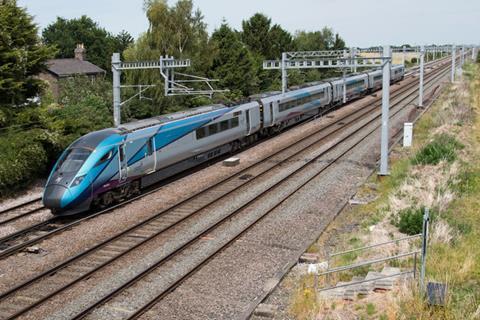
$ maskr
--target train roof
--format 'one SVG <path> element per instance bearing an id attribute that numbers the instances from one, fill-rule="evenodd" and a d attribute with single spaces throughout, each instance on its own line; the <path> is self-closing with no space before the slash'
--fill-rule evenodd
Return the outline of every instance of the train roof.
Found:
<path id="1" fill-rule="evenodd" d="M 227 108 L 225 105 L 217 104 L 215 105 L 203 106 L 173 113 L 146 119 L 123 124 L 119 128 L 122 132 L 126 133 L 146 128 L 179 120 L 198 115 L 222 109 Z"/>
<path id="2" fill-rule="evenodd" d="M 81 137 L 74 142 L 69 148 L 81 148 L 91 150 L 95 149 L 101 142 L 112 135 L 121 133 L 121 131 L 117 129 L 113 128 L 108 128 L 110 129 L 106 129 L 89 133 Z"/>

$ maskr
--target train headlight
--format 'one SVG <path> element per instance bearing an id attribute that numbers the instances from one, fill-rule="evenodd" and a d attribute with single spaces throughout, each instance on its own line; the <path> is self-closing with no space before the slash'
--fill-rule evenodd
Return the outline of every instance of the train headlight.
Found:
<path id="1" fill-rule="evenodd" d="M 73 187 L 77 186 L 83 181 L 86 176 L 86 175 L 78 177 L 73 181 L 73 182 L 71 186 Z"/>

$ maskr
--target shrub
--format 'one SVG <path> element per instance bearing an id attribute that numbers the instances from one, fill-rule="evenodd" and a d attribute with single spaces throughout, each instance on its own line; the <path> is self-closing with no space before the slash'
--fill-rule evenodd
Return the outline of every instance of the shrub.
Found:
<path id="1" fill-rule="evenodd" d="M 25 132 L 8 133 L 0 137 L 0 196 L 4 196 L 23 187 L 36 178 L 44 173 L 46 169 L 48 160 L 47 153 L 43 147 L 41 142 L 35 138 L 42 135 L 42 131 L 37 129 Z"/>
<path id="2" fill-rule="evenodd" d="M 413 164 L 418 165 L 435 165 L 442 161 L 453 162 L 456 158 L 456 151 L 465 147 L 454 138 L 454 137 L 447 134 L 441 134 L 435 136 L 432 141 L 423 147 L 415 156 L 413 160 Z"/>
<path id="3" fill-rule="evenodd" d="M 423 224 L 423 219 L 424 209 L 407 208 L 399 212 L 398 220 L 395 225 L 398 227 L 400 232 L 410 235 L 414 235 L 418 234 L 422 232 Z"/>

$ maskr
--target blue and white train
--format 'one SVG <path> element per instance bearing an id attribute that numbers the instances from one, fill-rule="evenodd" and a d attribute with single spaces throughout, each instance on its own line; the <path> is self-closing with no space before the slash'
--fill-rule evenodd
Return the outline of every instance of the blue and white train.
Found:
<path id="1" fill-rule="evenodd" d="M 43 204 L 57 215 L 71 215 L 89 210 L 92 206 L 105 207 L 140 193 L 142 189 L 180 172 L 198 165 L 208 160 L 237 150 L 256 141 L 260 138 L 279 132 L 283 129 L 311 117 L 315 116 L 329 108 L 342 104 L 344 83 L 341 78 L 290 91 L 284 94 L 275 93 L 259 95 L 250 102 L 231 107 L 220 105 L 205 106 L 190 110 L 125 124 L 118 128 L 112 128 L 90 133 L 78 139 L 65 150 L 53 168 L 46 185 L 43 196 Z M 346 77 L 346 99 L 352 100 L 382 87 L 382 72 L 378 70 Z M 391 83 L 403 80 L 405 68 L 401 65 L 392 67 Z"/>

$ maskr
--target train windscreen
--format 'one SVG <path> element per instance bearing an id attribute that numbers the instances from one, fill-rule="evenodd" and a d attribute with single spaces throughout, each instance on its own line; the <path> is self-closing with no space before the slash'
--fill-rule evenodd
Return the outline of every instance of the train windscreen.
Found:
<path id="1" fill-rule="evenodd" d="M 75 148 L 68 151 L 66 155 L 61 159 L 57 168 L 58 171 L 64 173 L 77 172 L 91 153 L 91 151 L 84 149 L 79 148 Z"/>

